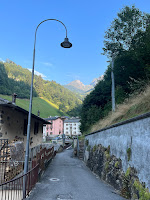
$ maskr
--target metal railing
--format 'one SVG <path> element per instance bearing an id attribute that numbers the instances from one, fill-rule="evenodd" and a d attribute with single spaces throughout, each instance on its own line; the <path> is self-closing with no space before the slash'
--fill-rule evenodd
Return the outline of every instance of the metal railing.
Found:
<path id="1" fill-rule="evenodd" d="M 0 184 L 0 200 L 22 200 L 23 198 L 23 180 L 25 176 L 26 184 L 26 197 L 29 196 L 30 193 L 32 189 L 35 185 L 38 180 L 39 164 L 37 164 L 34 168 L 27 173 L 23 175 L 18 177 L 18 178 L 13 179 L 4 183 Z"/>
<path id="2" fill-rule="evenodd" d="M 23 167 L 24 163 L 20 161 L 13 161 L 9 160 L 11 161 L 0 161 L 0 184 L 11 180 L 17 176 L 18 175 L 22 173 L 23 169 Z"/>
<path id="3" fill-rule="evenodd" d="M 10 161 L 12 160 L 6 161 L 1 161 L 0 164 L 0 200 L 22 200 L 23 198 L 23 181 L 25 181 L 26 188 L 25 191 L 25 197 L 29 196 L 30 192 L 35 185 L 43 171 L 44 171 L 53 157 L 55 156 L 54 147 L 46 148 L 45 146 L 41 146 L 33 149 L 31 153 L 31 157 L 29 161 L 29 169 L 30 171 L 24 175 L 23 174 L 23 169 L 24 163 L 21 161 Z"/>

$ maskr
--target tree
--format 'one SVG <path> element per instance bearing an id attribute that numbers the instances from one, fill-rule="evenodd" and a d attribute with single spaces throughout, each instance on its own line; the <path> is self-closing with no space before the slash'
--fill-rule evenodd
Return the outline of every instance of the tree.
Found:
<path id="1" fill-rule="evenodd" d="M 149 15 L 143 13 L 133 6 L 131 8 L 127 6 L 125 6 L 121 11 L 121 12 L 117 14 L 118 17 L 113 20 L 110 27 L 105 33 L 104 39 L 105 37 L 104 43 L 103 54 L 107 55 L 108 57 L 112 57 L 112 55 L 116 56 L 119 54 L 129 50 L 133 41 L 134 37 L 137 33 L 138 31 L 142 32 L 145 31 L 147 27 L 150 22 L 149 17 Z"/>
<path id="2" fill-rule="evenodd" d="M 104 45 L 105 43 L 104 53 L 109 57 L 115 56 L 114 69 L 113 69 L 115 76 L 115 84 L 116 88 L 115 91 L 116 103 L 122 103 L 132 92 L 138 90 L 142 90 L 144 85 L 150 78 L 150 22 L 150 15 L 144 14 L 133 6 L 130 8 L 126 7 L 118 14 L 118 18 L 114 20 L 112 24 L 110 29 L 106 32 Z M 84 99 L 81 111 L 81 131 L 86 132 L 97 121 L 107 115 L 111 108 L 111 66 L 109 65 L 104 75 L 104 79 L 98 83 L 93 91 Z"/>

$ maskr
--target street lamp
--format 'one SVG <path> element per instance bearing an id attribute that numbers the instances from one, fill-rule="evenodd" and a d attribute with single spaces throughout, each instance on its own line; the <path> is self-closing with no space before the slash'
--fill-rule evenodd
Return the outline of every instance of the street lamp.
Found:
<path id="1" fill-rule="evenodd" d="M 66 36 L 64 40 L 65 41 L 61 43 L 61 47 L 66 48 L 71 48 L 72 46 L 71 42 L 70 44 L 68 37 L 67 39 L 67 29 L 65 25 L 59 20 L 55 19 L 47 19 L 45 20 L 40 23 L 39 24 L 36 29 L 35 34 L 34 47 L 33 54 L 33 58 L 32 75 L 31 85 L 30 94 L 30 100 L 29 109 L 28 118 L 27 135 L 26 150 L 25 157 L 24 174 L 26 174 L 28 170 L 28 164 L 29 152 L 29 148 L 30 132 L 31 119 L 32 105 L 33 91 L 33 87 L 34 71 L 35 55 L 36 38 L 37 31 L 39 26 L 43 23 L 47 21 L 56 21 L 62 24 L 65 28 L 66 32 Z M 25 177 L 23 183 L 23 198 L 25 198 L 26 194 L 26 177 L 24 176 Z"/>

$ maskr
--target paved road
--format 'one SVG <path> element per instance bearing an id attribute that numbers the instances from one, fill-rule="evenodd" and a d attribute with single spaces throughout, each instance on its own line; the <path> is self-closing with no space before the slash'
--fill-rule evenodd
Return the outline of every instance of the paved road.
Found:
<path id="1" fill-rule="evenodd" d="M 122 200 L 125 199 L 121 197 L 117 194 L 113 192 L 115 192 L 113 188 L 104 183 L 86 167 L 84 163 L 76 158 L 73 157 L 73 150 L 71 149 L 69 150 L 65 150 L 64 152 L 57 154 L 53 161 L 50 164 L 39 183 L 37 183 L 28 200 L 84 200 Z"/>

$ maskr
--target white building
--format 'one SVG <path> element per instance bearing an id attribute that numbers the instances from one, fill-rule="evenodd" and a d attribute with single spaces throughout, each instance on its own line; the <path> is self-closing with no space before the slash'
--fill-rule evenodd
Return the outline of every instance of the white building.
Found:
<path id="1" fill-rule="evenodd" d="M 69 137 L 74 136 L 81 135 L 80 128 L 80 123 L 81 125 L 80 120 L 80 119 L 76 117 L 77 118 L 73 117 L 65 120 L 64 121 L 64 134 L 67 136 L 71 136 Z"/>

